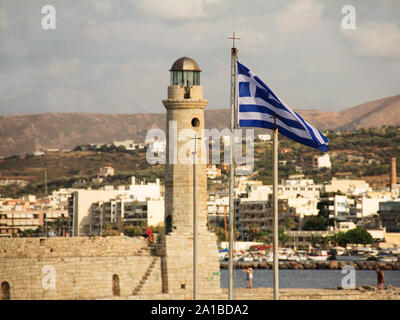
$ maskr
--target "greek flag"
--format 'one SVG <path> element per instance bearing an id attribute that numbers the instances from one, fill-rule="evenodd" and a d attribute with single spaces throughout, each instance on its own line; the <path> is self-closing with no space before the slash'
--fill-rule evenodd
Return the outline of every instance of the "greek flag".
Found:
<path id="1" fill-rule="evenodd" d="M 242 64 L 237 61 L 237 79 L 239 91 L 238 100 L 238 119 L 240 127 L 257 127 L 270 129 L 274 129 L 274 116 L 276 116 L 276 124 L 278 132 L 293 140 L 305 145 L 316 148 L 327 153 L 328 140 L 323 134 L 313 127 L 294 111 L 283 103 L 272 91 L 268 86 L 261 81 L 258 77 Z"/>

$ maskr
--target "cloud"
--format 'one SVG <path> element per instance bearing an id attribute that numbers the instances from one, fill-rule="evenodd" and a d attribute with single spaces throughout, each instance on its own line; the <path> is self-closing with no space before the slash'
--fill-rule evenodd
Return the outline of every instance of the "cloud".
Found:
<path id="1" fill-rule="evenodd" d="M 209 16 L 209 12 L 207 12 L 206 7 L 208 4 L 212 4 L 217 1 L 191 0 L 161 0 L 163 1 L 155 0 L 134 0 L 139 10 L 144 14 L 148 16 L 156 17 L 167 20 L 186 20 L 201 19 L 205 18 Z"/>
<path id="2" fill-rule="evenodd" d="M 290 4 L 281 12 L 276 16 L 276 21 L 277 29 L 281 32 L 285 34 L 289 34 L 300 33 L 310 29 L 317 29 L 320 25 L 323 6 L 322 4 L 315 0 L 296 0 L 295 2 Z"/>
<path id="3" fill-rule="evenodd" d="M 5 8 L 0 8 L 0 31 L 3 30 L 5 30 L 7 27 L 8 22 L 7 19 L 7 12 Z"/>
<path id="4" fill-rule="evenodd" d="M 97 110 L 96 100 L 93 96 L 86 92 L 79 90 L 75 90 L 60 88 L 55 88 L 48 91 L 45 98 L 47 103 L 48 103 L 58 112 L 75 112 L 85 110 L 86 112 L 95 111 Z"/>
<path id="5" fill-rule="evenodd" d="M 80 65 L 80 62 L 78 58 L 74 57 L 72 58 L 67 59 L 59 60 L 61 59 L 54 60 L 46 72 L 46 75 L 54 78 L 67 77 L 68 75 L 76 73 L 79 69 Z"/>
<path id="6" fill-rule="evenodd" d="M 398 14 L 400 6 L 398 1 L 365 0 L 357 6 L 357 22 L 386 22 L 386 27 L 369 24 L 345 32 L 338 27 L 342 18 L 341 7 L 344 2 L 316 0 L 280 0 L 271 2 L 263 0 L 242 1 L 210 0 L 83 0 L 55 1 L 57 13 L 57 31 L 43 31 L 40 26 L 40 2 L 22 0 L 0 1 L 0 114 L 24 112 L 60 111 L 139 112 L 165 112 L 160 100 L 166 97 L 169 80 L 169 69 L 174 60 L 184 55 L 194 58 L 200 65 L 205 98 L 209 100 L 208 109 L 226 107 L 229 103 L 230 42 L 227 38 L 234 30 L 241 40 L 236 42 L 240 59 L 266 81 L 270 81 L 273 89 L 295 107 L 320 106 L 322 101 L 339 99 L 348 106 L 363 102 L 367 99 L 398 94 L 400 60 L 393 59 L 360 59 L 359 56 L 398 56 Z M 372 73 L 376 76 L 372 79 L 365 76 Z"/>
<path id="7" fill-rule="evenodd" d="M 362 26 L 358 26 L 355 30 L 342 30 L 342 32 L 354 48 L 357 55 L 361 56 L 377 58 L 388 58 L 393 59 L 400 58 L 400 28 L 394 23 L 374 23 L 370 22 Z"/>

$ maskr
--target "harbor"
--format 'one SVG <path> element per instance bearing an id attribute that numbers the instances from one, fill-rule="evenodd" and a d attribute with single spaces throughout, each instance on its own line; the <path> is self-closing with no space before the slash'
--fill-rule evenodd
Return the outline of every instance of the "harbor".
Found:
<path id="1" fill-rule="evenodd" d="M 361 247 L 351 248 L 334 247 L 328 250 L 316 248 L 309 250 L 294 250 L 290 248 L 279 248 L 279 269 L 316 269 L 323 270 L 327 269 L 336 270 L 341 269 L 347 265 L 354 267 L 357 270 L 375 270 L 378 266 L 385 270 L 400 270 L 400 263 L 399 259 L 400 251 L 397 247 L 384 249 L 380 248 Z M 249 267 L 256 269 L 273 269 L 273 253 L 268 246 L 253 246 L 246 250 L 236 250 L 234 253 L 234 260 L 235 268 L 241 269 Z M 219 254 L 220 268 L 225 270 L 228 266 L 228 257 L 227 250 L 220 250 Z"/>
<path id="2" fill-rule="evenodd" d="M 352 262 L 336 261 L 314 262 L 308 261 L 304 262 L 288 261 L 279 261 L 279 269 L 297 269 L 316 270 L 314 269 L 323 270 L 329 269 L 332 270 L 341 270 L 345 266 L 351 266 L 355 268 L 355 270 L 376 270 L 377 267 L 380 267 L 384 270 L 391 270 L 400 271 L 400 263 L 387 263 L 371 261 L 362 261 Z M 235 269 L 244 269 L 250 267 L 254 269 L 273 269 L 273 262 L 239 262 L 235 264 Z M 225 262 L 220 262 L 220 269 L 227 269 L 229 263 Z"/>

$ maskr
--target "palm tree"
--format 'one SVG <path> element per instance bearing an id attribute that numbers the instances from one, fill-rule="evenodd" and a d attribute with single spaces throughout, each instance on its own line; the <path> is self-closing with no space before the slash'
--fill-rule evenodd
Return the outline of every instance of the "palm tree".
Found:
<path id="1" fill-rule="evenodd" d="M 313 247 L 316 247 L 316 245 L 324 244 L 325 243 L 325 239 L 321 236 L 313 234 L 312 233 L 310 241 Z"/>

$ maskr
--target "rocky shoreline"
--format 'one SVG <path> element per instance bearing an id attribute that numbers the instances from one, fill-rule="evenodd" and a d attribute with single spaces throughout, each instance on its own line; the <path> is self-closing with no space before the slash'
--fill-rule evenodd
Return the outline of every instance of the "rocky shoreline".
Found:
<path id="1" fill-rule="evenodd" d="M 333 261 L 315 262 L 308 261 L 306 262 L 297 262 L 293 261 L 281 262 L 279 264 L 279 269 L 320 269 L 341 270 L 345 265 L 353 266 L 357 270 L 375 270 L 378 266 L 385 270 L 400 270 L 400 262 L 392 263 L 386 263 L 371 261 L 359 261 L 355 262 L 345 261 L 341 261 L 331 260 Z M 241 269 L 245 268 L 250 267 L 254 269 L 273 269 L 273 262 L 242 262 L 238 264 L 236 262 L 234 266 L 237 269 Z M 228 269 L 228 262 L 220 262 L 220 269 Z"/>

